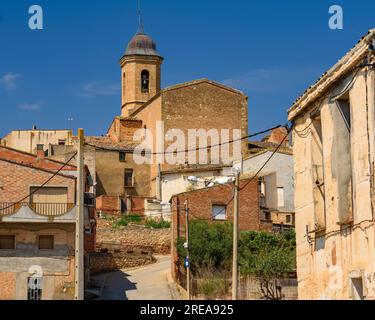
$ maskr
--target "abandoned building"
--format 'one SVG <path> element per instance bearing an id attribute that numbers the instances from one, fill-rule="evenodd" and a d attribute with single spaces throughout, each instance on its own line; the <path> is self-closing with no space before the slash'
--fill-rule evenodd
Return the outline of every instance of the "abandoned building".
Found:
<path id="1" fill-rule="evenodd" d="M 375 299 L 375 227 L 374 223 L 375 117 L 375 75 L 374 66 L 375 28 L 360 40 L 358 44 L 330 69 L 297 100 L 288 111 L 290 121 L 294 122 L 293 141 L 295 181 L 295 204 L 296 218 L 298 287 L 300 299 Z"/>
<path id="2" fill-rule="evenodd" d="M 51 145 L 60 145 L 58 146 L 71 145 L 72 143 L 72 137 L 73 135 L 71 130 L 42 130 L 38 129 L 34 126 L 31 130 L 15 130 L 6 135 L 4 138 L 0 139 L 0 145 L 5 146 L 16 149 L 22 151 L 36 154 L 38 149 L 42 149 L 47 155 L 50 154 L 49 147 Z"/>
<path id="3" fill-rule="evenodd" d="M 31 154 L 6 147 L 0 147 L 0 295 L 0 300 L 69 300 L 74 299 L 75 282 L 75 237 L 76 215 L 76 183 L 77 167 L 68 164 L 60 172 L 56 173 L 64 164 L 56 161 L 44 158 L 43 150 L 37 155 Z M 88 192 L 86 198 L 84 231 L 84 243 L 85 255 L 95 250 L 95 209 Z M 86 191 L 90 191 L 90 181 L 88 169 L 86 172 Z"/>
<path id="4" fill-rule="evenodd" d="M 261 218 L 266 221 L 272 221 L 274 231 L 277 232 L 288 230 L 294 227 L 295 218 L 294 209 L 294 177 L 293 154 L 292 150 L 289 144 L 288 134 L 286 129 L 282 127 L 274 130 L 260 142 L 253 141 L 249 143 L 249 155 L 240 161 L 234 163 L 233 167 L 239 169 L 244 174 L 256 174 L 267 160 L 267 164 L 259 175 L 260 179 L 259 186 L 260 196 Z M 272 157 L 271 155 L 276 152 Z"/>

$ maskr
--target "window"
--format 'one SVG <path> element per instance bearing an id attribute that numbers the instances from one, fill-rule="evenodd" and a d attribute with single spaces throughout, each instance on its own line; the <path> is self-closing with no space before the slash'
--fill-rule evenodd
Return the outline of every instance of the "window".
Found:
<path id="1" fill-rule="evenodd" d="M 284 189 L 283 187 L 279 187 L 278 189 L 277 187 L 277 194 L 278 208 L 283 208 L 285 205 L 284 193 Z"/>
<path id="2" fill-rule="evenodd" d="M 291 215 L 287 215 L 286 218 L 286 223 L 291 223 L 292 222 L 291 219 Z"/>
<path id="3" fill-rule="evenodd" d="M 356 278 L 351 278 L 351 282 L 352 298 L 354 300 L 364 300 L 363 280 L 362 278 L 363 277 L 360 277 Z"/>
<path id="4" fill-rule="evenodd" d="M 212 211 L 213 219 L 221 221 L 226 220 L 226 206 L 222 205 L 213 205 L 212 207 Z"/>
<path id="5" fill-rule="evenodd" d="M 44 151 L 44 145 L 42 144 L 37 144 L 37 151 Z"/>
<path id="6" fill-rule="evenodd" d="M 28 291 L 28 300 L 30 301 L 34 301 L 41 300 L 42 296 L 42 278 L 40 277 L 31 277 L 26 281 L 28 281 L 27 285 Z"/>
<path id="7" fill-rule="evenodd" d="M 134 186 L 133 175 L 133 170 L 131 169 L 126 169 L 125 172 L 125 187 L 132 187 Z"/>
<path id="8" fill-rule="evenodd" d="M 125 97 L 126 81 L 126 75 L 124 71 L 123 75 L 122 84 L 122 93 L 124 99 Z"/>
<path id="9" fill-rule="evenodd" d="M 271 213 L 269 212 L 265 212 L 265 220 L 270 221 L 271 219 Z"/>
<path id="10" fill-rule="evenodd" d="M 126 153 L 124 152 L 119 152 L 119 161 L 122 162 L 126 162 Z"/>
<path id="11" fill-rule="evenodd" d="M 326 228 L 325 196 L 325 189 L 324 178 L 325 174 L 324 170 L 323 153 L 323 140 L 322 125 L 321 116 L 320 112 L 311 119 L 312 123 L 311 130 L 311 151 L 312 173 L 312 185 L 314 204 L 314 223 L 316 231 L 320 231 Z"/>
<path id="12" fill-rule="evenodd" d="M 0 250 L 15 250 L 15 236 L 13 235 L 0 235 Z"/>
<path id="13" fill-rule="evenodd" d="M 332 146 L 332 158 L 338 160 L 333 162 L 332 169 L 332 176 L 336 177 L 337 188 L 339 196 L 337 199 L 338 224 L 350 224 L 353 220 L 353 204 L 352 175 L 352 167 L 351 136 L 351 108 L 349 98 L 349 93 L 345 96 L 336 101 L 336 107 L 331 108 L 333 124 L 334 138 Z"/>
<path id="14" fill-rule="evenodd" d="M 66 139 L 59 139 L 58 141 L 58 145 L 65 145 L 66 143 Z"/>
<path id="15" fill-rule="evenodd" d="M 39 244 L 39 250 L 53 250 L 54 248 L 54 236 L 50 235 L 43 235 L 39 236 L 39 241 L 38 246 Z"/>
<path id="16" fill-rule="evenodd" d="M 141 84 L 142 92 L 144 93 L 148 93 L 149 91 L 149 71 L 147 70 L 143 70 L 141 74 Z"/>

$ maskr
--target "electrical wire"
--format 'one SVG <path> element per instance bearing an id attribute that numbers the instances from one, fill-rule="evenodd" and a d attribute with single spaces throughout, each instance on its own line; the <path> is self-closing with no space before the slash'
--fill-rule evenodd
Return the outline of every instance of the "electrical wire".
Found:
<path id="1" fill-rule="evenodd" d="M 294 126 L 293 123 L 291 127 L 287 129 L 287 133 L 283 139 L 272 153 L 270 156 L 262 166 L 246 184 L 240 188 L 239 187 L 239 192 L 240 192 L 255 179 L 256 179 L 266 166 L 272 159 L 284 143 L 289 135 L 289 134 L 293 129 Z M 219 215 L 223 213 L 226 209 L 229 204 L 234 200 L 234 196 L 232 196 L 232 198 L 224 205 L 222 210 L 217 213 L 217 215 Z M 190 215 L 194 217 L 198 220 L 212 221 L 210 220 L 212 219 L 200 218 L 199 218 L 190 213 Z"/>
<path id="2" fill-rule="evenodd" d="M 33 195 L 38 191 L 45 186 L 56 176 L 70 163 L 77 154 L 77 152 L 65 163 L 64 163 L 62 167 L 61 167 L 48 179 L 40 186 L 35 189 L 30 193 L 26 196 L 20 200 L 4 208 L 0 208 L 0 212 L 4 211 L 13 207 L 16 205 L 20 204 L 27 199 Z"/>
<path id="3" fill-rule="evenodd" d="M 145 154 L 149 156 L 152 155 L 156 155 L 175 154 L 184 153 L 203 150 L 210 149 L 224 145 L 231 144 L 235 142 L 241 141 L 254 137 L 264 134 L 279 128 L 283 127 L 283 125 L 279 125 L 272 128 L 254 133 L 255 134 L 248 135 L 241 138 L 235 139 L 213 145 L 204 147 L 198 147 L 189 149 L 173 151 L 174 152 L 147 152 L 146 150 Z M 93 144 L 85 142 L 85 145 L 95 148 L 99 150 L 118 152 L 123 152 L 123 151 L 113 148 L 109 148 L 97 146 Z"/>
<path id="4" fill-rule="evenodd" d="M 290 132 L 293 130 L 294 126 L 293 123 L 291 127 L 287 129 L 287 133 L 283 139 L 267 160 L 257 172 L 241 189 L 240 187 L 240 191 L 241 191 L 256 178 L 258 177 L 258 176 L 272 159 L 282 146 L 288 137 Z"/>

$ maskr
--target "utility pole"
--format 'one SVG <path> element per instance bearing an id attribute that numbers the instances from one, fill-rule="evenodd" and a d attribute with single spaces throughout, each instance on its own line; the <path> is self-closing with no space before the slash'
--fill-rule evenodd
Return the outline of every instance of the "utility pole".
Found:
<path id="1" fill-rule="evenodd" d="M 75 300 L 84 300 L 84 155 L 83 151 L 84 145 L 84 133 L 83 129 L 78 129 L 77 168 L 78 172 L 77 183 L 77 193 L 76 197 L 77 201 L 75 235 L 76 233 L 75 244 Z"/>
<path id="2" fill-rule="evenodd" d="M 239 171 L 235 173 L 235 178 L 234 201 L 234 207 L 233 230 L 233 257 L 232 278 L 232 300 L 238 300 L 238 228 L 239 206 L 239 189 L 240 175 Z"/>
<path id="3" fill-rule="evenodd" d="M 190 287 L 190 265 L 189 246 L 189 213 L 188 202 L 186 199 L 185 203 L 186 223 L 186 244 L 185 246 L 187 250 L 186 264 L 187 278 L 187 290 L 188 300 L 191 300 Z"/>
<path id="4" fill-rule="evenodd" d="M 161 165 L 159 162 L 158 166 L 157 181 L 157 196 L 158 200 L 162 201 L 162 176 L 161 169 Z"/>

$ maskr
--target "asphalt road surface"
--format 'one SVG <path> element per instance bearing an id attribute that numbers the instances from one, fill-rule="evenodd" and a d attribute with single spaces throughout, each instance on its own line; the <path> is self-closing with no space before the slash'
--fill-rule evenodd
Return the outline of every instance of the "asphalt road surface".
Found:
<path id="1" fill-rule="evenodd" d="M 167 279 L 167 272 L 170 272 L 171 262 L 170 256 L 157 256 L 158 263 L 135 269 L 119 271 L 98 276 L 101 277 L 105 277 L 105 284 L 103 288 L 100 300 L 172 300 L 172 296 L 170 290 Z"/>

